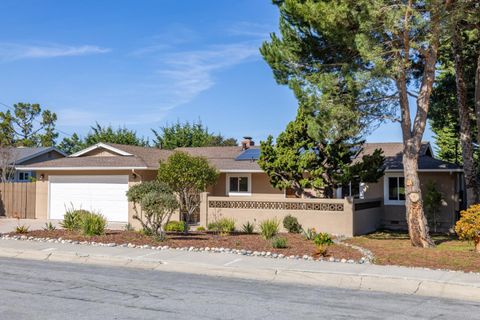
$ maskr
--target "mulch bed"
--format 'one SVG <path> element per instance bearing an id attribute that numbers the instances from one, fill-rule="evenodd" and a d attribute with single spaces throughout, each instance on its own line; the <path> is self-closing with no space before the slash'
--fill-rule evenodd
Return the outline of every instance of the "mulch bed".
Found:
<path id="1" fill-rule="evenodd" d="M 23 235 L 41 238 L 61 238 L 66 240 L 79 241 L 91 241 L 105 243 L 126 244 L 131 243 L 137 245 L 164 246 L 168 246 L 172 248 L 183 247 L 194 247 L 199 248 L 203 247 L 218 248 L 242 249 L 261 252 L 262 251 L 282 254 L 286 256 L 295 255 L 301 256 L 306 255 L 312 256 L 318 258 L 315 245 L 312 241 L 305 240 L 302 235 L 283 233 L 278 235 L 287 239 L 288 248 L 280 249 L 273 248 L 270 241 L 265 240 L 258 234 L 246 234 L 238 233 L 227 235 L 221 235 L 204 232 L 191 232 L 187 235 L 175 233 L 169 233 L 166 240 L 161 242 L 153 238 L 134 231 L 127 231 L 107 230 L 105 234 L 106 235 L 87 237 L 77 233 L 61 229 L 51 231 L 41 230 L 31 231 Z M 340 245 L 335 244 L 328 247 L 326 257 L 333 257 L 337 259 L 347 259 L 359 260 L 362 256 L 358 250 Z"/>
<path id="2" fill-rule="evenodd" d="M 475 252 L 473 248 L 473 244 L 464 241 L 460 241 L 454 236 L 437 235 L 432 237 L 437 245 L 435 248 L 420 248 L 412 247 L 407 234 L 388 232 L 379 232 L 370 235 L 349 239 L 345 242 L 357 245 L 372 251 L 375 256 L 374 263 L 384 265 L 396 265 L 414 267 L 424 267 L 434 269 L 445 269 L 469 272 L 480 272 L 480 254 Z"/>

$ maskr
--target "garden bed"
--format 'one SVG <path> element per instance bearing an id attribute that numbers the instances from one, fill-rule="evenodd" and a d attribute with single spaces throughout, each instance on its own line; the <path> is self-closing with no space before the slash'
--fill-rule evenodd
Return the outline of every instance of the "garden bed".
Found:
<path id="1" fill-rule="evenodd" d="M 413 267 L 423 267 L 435 269 L 445 269 L 469 272 L 480 272 L 480 254 L 475 252 L 473 244 L 465 241 L 458 240 L 455 236 L 439 235 L 434 235 L 433 238 L 437 246 L 434 248 L 420 248 L 412 247 L 407 233 L 388 232 L 378 232 L 365 236 L 357 237 L 344 241 L 365 248 L 373 252 L 375 258 L 374 263 L 382 265 L 395 265 Z"/>
<path id="2" fill-rule="evenodd" d="M 105 235 L 88 237 L 78 233 L 61 229 L 51 231 L 43 230 L 31 231 L 22 235 L 29 237 L 39 238 L 62 239 L 82 242 L 85 241 L 103 243 L 114 243 L 118 245 L 127 244 L 133 244 L 139 246 L 145 245 L 154 246 L 168 246 L 171 248 L 183 248 L 187 247 L 202 248 L 218 248 L 241 249 L 260 252 L 269 252 L 279 254 L 286 256 L 311 256 L 316 259 L 320 257 L 316 251 L 316 247 L 312 241 L 306 240 L 301 234 L 293 234 L 283 233 L 278 235 L 287 239 L 287 248 L 273 248 L 270 240 L 265 240 L 258 234 L 251 234 L 235 233 L 227 235 L 222 235 L 206 232 L 191 232 L 187 235 L 176 233 L 168 233 L 166 241 L 159 241 L 152 237 L 147 236 L 135 231 L 128 231 L 106 230 Z M 362 258 L 362 254 L 358 250 L 338 244 L 333 244 L 327 248 L 326 258 L 333 257 L 337 259 L 353 260 L 357 261 Z M 20 234 L 10 233 L 11 236 Z"/>

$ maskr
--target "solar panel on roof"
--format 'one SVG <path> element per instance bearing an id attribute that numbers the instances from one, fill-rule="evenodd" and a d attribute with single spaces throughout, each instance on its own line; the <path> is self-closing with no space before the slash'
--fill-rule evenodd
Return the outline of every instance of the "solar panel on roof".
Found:
<path id="1" fill-rule="evenodd" d="M 249 160 L 250 161 L 254 160 L 258 160 L 260 155 L 260 149 L 256 148 L 252 148 L 244 151 L 238 156 L 234 159 L 237 161 L 245 161 Z"/>

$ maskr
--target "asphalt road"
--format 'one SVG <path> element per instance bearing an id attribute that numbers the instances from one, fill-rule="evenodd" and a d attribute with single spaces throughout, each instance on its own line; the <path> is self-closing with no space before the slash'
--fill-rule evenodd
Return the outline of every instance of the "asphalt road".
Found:
<path id="1" fill-rule="evenodd" d="M 0 319 L 46 319 L 50 320 L 61 319 L 280 319 L 350 319 L 354 318 L 369 319 L 479 319 L 480 304 L 451 300 L 319 287 L 274 284 L 263 282 L 134 269 L 89 266 L 84 265 L 9 259 L 0 259 Z"/>

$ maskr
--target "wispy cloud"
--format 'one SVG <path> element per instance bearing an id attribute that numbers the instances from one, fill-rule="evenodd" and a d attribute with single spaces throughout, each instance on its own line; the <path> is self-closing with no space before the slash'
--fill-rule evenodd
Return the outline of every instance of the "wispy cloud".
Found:
<path id="1" fill-rule="evenodd" d="M 236 36 L 243 36 L 251 38 L 259 38 L 264 39 L 268 38 L 270 33 L 276 30 L 276 27 L 271 25 L 257 23 L 245 21 L 234 24 L 229 28 L 227 28 L 227 32 L 231 35 Z"/>
<path id="2" fill-rule="evenodd" d="M 55 44 L 39 45 L 29 45 L 13 43 L 0 43 L 0 61 L 4 62 L 27 59 L 53 58 L 57 57 L 80 56 L 94 54 L 100 54 L 109 52 L 111 49 L 91 45 L 71 46 Z"/>

